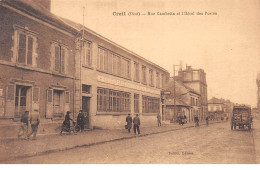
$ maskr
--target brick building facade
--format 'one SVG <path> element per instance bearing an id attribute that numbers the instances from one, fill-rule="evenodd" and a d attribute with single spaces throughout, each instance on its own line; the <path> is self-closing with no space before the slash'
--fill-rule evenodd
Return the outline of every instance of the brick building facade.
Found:
<path id="1" fill-rule="evenodd" d="M 144 125 L 150 125 L 153 121 L 156 125 L 156 115 L 162 112 L 162 107 L 160 95 L 169 77 L 169 72 L 157 65 L 121 46 L 105 38 L 91 30 L 73 22 L 53 15 L 50 11 L 50 1 L 38 1 L 32 2 L 28 0 L 17 0 L 11 1 L 3 0 L 0 5 L 0 27 L 3 32 L 0 37 L 0 120 L 19 120 L 22 113 L 26 110 L 33 112 L 39 112 L 42 120 L 41 126 L 47 128 L 54 124 L 53 129 L 60 124 L 67 110 L 73 111 L 73 117 L 75 118 L 79 110 L 83 108 L 86 118 L 86 126 L 90 128 L 96 127 L 107 128 L 122 128 L 125 123 L 125 116 L 129 113 L 133 115 L 137 113 L 141 114 L 141 119 Z"/>

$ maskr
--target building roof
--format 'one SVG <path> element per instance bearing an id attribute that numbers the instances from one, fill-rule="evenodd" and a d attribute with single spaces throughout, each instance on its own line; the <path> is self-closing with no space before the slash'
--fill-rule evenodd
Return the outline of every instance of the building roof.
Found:
<path id="1" fill-rule="evenodd" d="M 188 104 L 181 100 L 176 98 L 175 101 L 175 106 L 185 106 L 189 107 L 189 105 Z M 165 102 L 166 105 L 174 105 L 174 98 L 170 98 L 172 99 L 166 99 Z"/>
<path id="2" fill-rule="evenodd" d="M 197 95 L 199 96 L 201 95 L 194 90 L 180 81 L 175 80 L 175 88 L 176 96 L 183 95 L 188 93 L 192 93 Z M 166 89 L 170 91 L 173 91 L 174 89 L 173 90 L 174 86 L 174 80 L 172 77 L 168 82 L 166 86 Z M 173 95 L 173 92 L 172 93 Z"/>
<path id="3" fill-rule="evenodd" d="M 46 22 L 65 31 L 76 34 L 78 33 L 78 31 L 69 25 L 64 22 L 60 18 L 53 14 L 47 9 L 42 5 L 38 3 L 33 0 L 2 0 L 2 4 L 3 6 L 7 5 L 19 10 L 36 18 Z"/>
<path id="4" fill-rule="evenodd" d="M 75 29 L 79 31 L 81 31 L 83 30 L 103 40 L 123 50 L 132 55 L 133 55 L 138 58 L 146 62 L 151 65 L 156 67 L 164 71 L 165 72 L 170 73 L 167 70 L 156 64 L 139 55 L 116 43 L 101 35 L 81 24 L 75 22 L 65 18 L 60 17 L 61 20 Z"/>

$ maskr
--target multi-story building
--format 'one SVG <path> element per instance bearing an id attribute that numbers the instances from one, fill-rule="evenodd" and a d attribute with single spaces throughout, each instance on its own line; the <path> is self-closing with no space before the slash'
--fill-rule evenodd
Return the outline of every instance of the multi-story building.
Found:
<path id="1" fill-rule="evenodd" d="M 206 74 L 203 69 L 194 69 L 190 66 L 186 66 L 186 69 L 184 70 L 180 69 L 176 78 L 177 79 L 183 83 L 186 86 L 190 88 L 200 95 L 199 106 L 199 115 L 198 115 L 200 120 L 204 120 L 205 116 L 207 116 L 207 108 L 208 110 L 207 101 L 207 89 Z"/>
<path id="2" fill-rule="evenodd" d="M 171 94 L 165 95 L 166 115 L 165 120 L 170 120 L 174 122 L 176 122 L 178 116 L 182 116 L 186 115 L 187 119 L 188 122 L 193 121 L 194 121 L 194 117 L 195 115 L 199 115 L 200 107 L 200 94 L 199 94 L 189 87 L 183 84 L 181 81 L 171 78 L 168 82 L 166 87 L 166 91 Z"/>
<path id="3" fill-rule="evenodd" d="M 20 118 L 21 114 L 26 110 L 33 112 L 39 112 L 42 119 L 41 125 L 52 123 L 57 119 L 63 119 L 67 110 L 73 110 L 74 106 L 75 68 L 75 55 L 76 51 L 75 44 L 75 39 L 79 32 L 63 22 L 57 17 L 50 12 L 50 1 L 46 0 L 42 1 L 17 0 L 11 1 L 3 0 L 0 4 L 0 27 L 1 31 L 0 40 L 0 76 L 1 80 L 0 87 L 0 118 L 16 120 L 16 118 Z"/>
<path id="4" fill-rule="evenodd" d="M 208 116 L 213 119 L 230 118 L 232 117 L 233 105 L 234 105 L 230 100 L 220 99 L 214 97 L 209 100 L 208 101 Z"/>
<path id="5" fill-rule="evenodd" d="M 68 110 L 73 111 L 73 117 L 76 118 L 78 111 L 82 109 L 85 113 L 86 117 L 86 125 L 90 128 L 96 127 L 107 128 L 123 128 L 125 123 L 125 116 L 129 113 L 133 115 L 139 113 L 141 118 L 142 125 L 151 125 L 151 121 L 156 124 L 156 115 L 162 112 L 161 96 L 161 92 L 164 87 L 169 76 L 169 72 L 161 67 L 125 48 L 113 42 L 81 25 L 54 15 L 50 12 L 50 0 L 35 1 L 23 0 L 16 0 L 12 1 L 2 0 L 0 6 L 0 27 L 3 31 L 0 37 L 0 120 L 6 119 L 11 120 L 19 120 L 22 113 L 26 110 L 33 112 L 39 112 L 42 120 L 40 127 L 40 131 L 47 131 L 42 127 L 57 129 L 57 124 L 61 125 L 61 121 Z"/>
<path id="6" fill-rule="evenodd" d="M 79 109 L 82 108 L 88 118 L 89 126 L 92 127 L 96 126 L 103 128 L 122 128 L 125 123 L 125 116 L 130 113 L 133 117 L 136 113 L 140 115 L 143 127 L 152 123 L 156 123 L 156 116 L 158 113 L 162 114 L 162 106 L 160 96 L 163 89 L 169 76 L 169 72 L 161 67 L 151 62 L 129 50 L 117 44 L 89 29 L 81 25 L 65 19 L 62 20 L 84 34 L 78 41 L 78 45 L 81 49 L 81 60 L 78 61 L 77 66 L 78 80 L 80 80 L 76 87 L 76 97 L 80 96 L 77 100 L 75 107 Z"/>

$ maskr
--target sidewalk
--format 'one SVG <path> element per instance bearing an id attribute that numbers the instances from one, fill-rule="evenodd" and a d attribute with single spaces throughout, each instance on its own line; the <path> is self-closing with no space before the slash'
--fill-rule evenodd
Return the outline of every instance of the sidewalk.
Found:
<path id="1" fill-rule="evenodd" d="M 133 128 L 130 134 L 125 129 L 117 130 L 100 130 L 86 131 L 82 133 L 67 135 L 60 136 L 59 134 L 44 136 L 40 136 L 35 140 L 0 140 L 0 163 L 6 162 L 4 161 L 44 154 L 72 149 L 79 147 L 86 147 L 94 145 L 101 144 L 108 142 L 112 142 L 114 141 L 128 139 L 145 136 L 153 134 L 162 133 L 170 131 L 173 131 L 186 128 L 190 128 L 194 127 L 194 123 L 188 123 L 190 124 L 180 125 L 176 124 L 164 125 L 160 127 L 155 126 L 149 127 L 141 127 L 141 135 L 134 135 Z M 210 124 L 215 123 L 220 123 L 218 122 L 210 122 Z M 205 125 L 204 121 L 201 126 Z"/>

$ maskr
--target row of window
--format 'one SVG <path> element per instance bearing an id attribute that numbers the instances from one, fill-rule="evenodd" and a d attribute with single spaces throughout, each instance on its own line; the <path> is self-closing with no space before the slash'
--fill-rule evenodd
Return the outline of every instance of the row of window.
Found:
<path id="1" fill-rule="evenodd" d="M 100 112 L 129 112 L 130 110 L 130 93 L 123 92 L 107 89 L 98 88 L 97 91 L 97 111 Z"/>
<path id="2" fill-rule="evenodd" d="M 115 53 L 104 48 L 99 47 L 99 52 L 97 60 L 97 68 L 102 71 L 106 72 L 119 76 L 126 78 L 130 78 L 130 60 L 119 55 Z"/>
<path id="3" fill-rule="evenodd" d="M 140 80 L 143 84 L 147 84 L 146 71 L 146 66 L 142 65 L 141 80 L 140 79 L 140 71 L 139 73 L 140 68 L 140 64 L 136 62 L 134 62 L 134 69 L 135 67 L 134 74 L 134 81 L 140 82 Z M 159 75 L 161 74 L 158 72 L 156 72 L 156 85 L 155 85 L 157 88 L 164 87 L 165 81 L 164 74 Z M 151 69 L 149 69 L 149 84 L 150 86 L 154 86 L 154 71 Z"/>
<path id="4" fill-rule="evenodd" d="M 32 66 L 36 66 L 37 48 L 37 34 L 17 26 L 14 26 L 15 30 L 14 32 L 15 36 L 14 46 L 15 46 L 17 50 L 16 49 L 14 53 L 16 60 L 16 62 L 22 64 Z M 67 47 L 66 47 L 62 44 L 57 42 L 53 42 L 51 45 L 51 66 L 52 70 L 57 72 L 60 73 L 65 73 L 66 67 L 65 69 L 67 55 L 68 51 Z"/>
<path id="5" fill-rule="evenodd" d="M 191 106 L 199 106 L 199 100 L 194 98 L 195 97 L 191 97 Z"/>
<path id="6" fill-rule="evenodd" d="M 102 47 L 99 47 L 98 50 L 97 67 L 99 70 L 129 79 L 131 78 L 131 67 L 130 60 L 113 52 Z M 37 40 L 36 35 L 30 32 L 25 30 L 21 30 L 21 28 L 17 28 L 16 32 L 17 36 L 17 51 L 17 62 L 27 65 L 32 65 L 36 64 L 37 51 L 36 48 L 37 44 Z M 51 62 L 51 67 L 53 71 L 60 73 L 66 73 L 66 61 L 68 57 L 68 48 L 64 45 L 54 41 L 51 45 L 51 53 L 52 57 Z M 138 82 L 142 82 L 143 84 L 147 84 L 147 75 L 146 77 L 147 71 L 146 66 L 142 65 L 141 67 L 139 63 L 135 62 L 134 65 L 134 80 Z M 165 83 L 165 79 L 164 74 L 160 74 L 159 72 L 156 72 L 156 78 L 154 81 L 154 70 L 149 68 L 149 80 L 148 84 L 151 86 L 155 86 L 158 88 L 163 87 Z M 84 41 L 82 50 L 83 60 L 83 65 L 90 66 L 92 65 L 92 44 L 88 41 Z M 140 75 L 140 67 L 141 69 L 141 78 Z"/>
<path id="7" fill-rule="evenodd" d="M 131 100 L 131 94 L 127 92 L 118 91 L 109 89 L 99 88 L 97 90 L 97 111 L 100 112 L 130 112 Z M 152 97 L 146 96 L 142 96 L 142 99 L 143 113 L 159 113 L 160 111 L 160 100 L 161 99 Z M 135 113 L 139 113 L 139 94 L 134 94 L 134 111 Z"/>
<path id="8" fill-rule="evenodd" d="M 152 97 L 146 96 L 142 96 L 142 105 L 143 113 L 159 113 L 160 111 L 160 100 L 161 99 Z"/>

